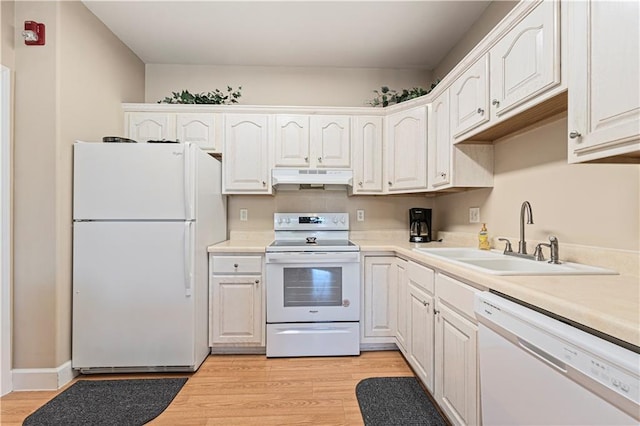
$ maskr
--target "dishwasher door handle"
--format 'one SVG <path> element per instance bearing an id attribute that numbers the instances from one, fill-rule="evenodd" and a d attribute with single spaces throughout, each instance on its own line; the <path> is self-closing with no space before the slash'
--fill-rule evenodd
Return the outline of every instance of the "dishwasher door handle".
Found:
<path id="1" fill-rule="evenodd" d="M 539 359 L 551 366 L 566 374 L 567 370 L 566 364 L 550 354 L 540 348 L 521 338 L 517 337 L 518 342 L 520 346 L 528 352 L 535 356 Z"/>

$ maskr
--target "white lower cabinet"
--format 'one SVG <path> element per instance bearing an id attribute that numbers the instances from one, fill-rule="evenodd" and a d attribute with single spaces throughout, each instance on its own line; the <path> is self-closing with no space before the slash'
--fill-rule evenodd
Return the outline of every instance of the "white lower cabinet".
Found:
<path id="1" fill-rule="evenodd" d="M 392 256 L 364 256 L 364 263 L 362 296 L 361 329 L 361 344 L 378 343 L 395 343 L 397 308 L 397 275 L 396 258 Z"/>
<path id="2" fill-rule="evenodd" d="M 426 292 L 409 283 L 409 303 L 408 308 L 410 333 L 408 354 L 412 367 L 418 376 L 429 390 L 433 393 L 433 385 L 434 381 L 433 370 L 433 297 Z"/>
<path id="3" fill-rule="evenodd" d="M 433 346 L 434 332 L 433 299 L 434 281 L 434 271 L 409 260 L 407 269 L 408 281 L 408 298 L 406 311 L 408 316 L 408 332 L 407 353 L 409 361 L 417 375 L 429 390 L 433 392 L 434 381 Z"/>
<path id="4" fill-rule="evenodd" d="M 210 256 L 209 319 L 209 343 L 211 347 L 222 346 L 264 346 L 265 311 L 264 307 L 262 267 L 262 256 Z"/>
<path id="5" fill-rule="evenodd" d="M 477 346 L 477 335 L 478 329 L 473 310 L 473 298 L 477 290 L 466 284 L 442 274 L 436 274 L 436 283 L 435 347 L 435 398 L 440 407 L 454 425 L 476 425 L 481 422 L 480 411 L 479 378 Z"/>
<path id="6" fill-rule="evenodd" d="M 478 425 L 481 421 L 480 412 L 479 377 L 477 347 L 477 325 L 473 308 L 474 294 L 480 290 L 412 261 L 396 258 L 396 267 L 390 279 L 397 282 L 397 313 L 396 344 L 419 379 L 434 397 L 436 401 L 453 425 Z"/>
<path id="7" fill-rule="evenodd" d="M 409 325 L 407 309 L 408 301 L 408 289 L 409 285 L 407 271 L 408 261 L 400 258 L 396 258 L 396 262 L 394 274 L 397 284 L 397 309 L 396 332 L 396 344 L 406 358 L 407 352 L 409 336 Z"/>

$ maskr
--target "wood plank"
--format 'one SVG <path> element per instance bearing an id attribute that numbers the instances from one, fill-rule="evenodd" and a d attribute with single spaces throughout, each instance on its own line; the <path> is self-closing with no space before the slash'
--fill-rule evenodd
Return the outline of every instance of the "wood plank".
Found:
<path id="1" fill-rule="evenodd" d="M 195 374 L 170 374 L 160 373 L 119 375 L 115 374 L 80 376 L 84 380 L 177 377 L 189 377 L 188 381 L 166 410 L 149 424 L 156 425 L 244 425 L 251 424 L 270 425 L 293 424 L 363 425 L 355 391 L 356 384 L 363 378 L 390 376 L 413 376 L 413 372 L 398 351 L 380 351 L 376 352 L 364 352 L 358 357 L 267 358 L 263 355 L 210 355 Z M 21 425 L 26 417 L 59 393 L 63 390 L 55 391 L 14 392 L 0 398 L 0 423 L 4 426 Z"/>

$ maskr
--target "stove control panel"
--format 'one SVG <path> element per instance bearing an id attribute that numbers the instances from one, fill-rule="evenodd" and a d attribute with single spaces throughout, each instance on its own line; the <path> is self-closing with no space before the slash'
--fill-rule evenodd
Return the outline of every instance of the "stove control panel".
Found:
<path id="1" fill-rule="evenodd" d="M 349 213 L 274 213 L 274 230 L 349 230 Z"/>

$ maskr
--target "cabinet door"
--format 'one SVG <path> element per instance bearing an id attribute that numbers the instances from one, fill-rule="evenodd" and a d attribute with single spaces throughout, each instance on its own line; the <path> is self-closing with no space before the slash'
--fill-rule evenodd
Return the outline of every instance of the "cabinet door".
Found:
<path id="1" fill-rule="evenodd" d="M 353 120 L 353 165 L 354 177 L 353 194 L 380 193 L 383 191 L 383 162 L 382 158 L 383 136 L 383 117 L 375 116 L 355 116 Z"/>
<path id="2" fill-rule="evenodd" d="M 127 113 L 128 121 L 128 132 L 127 137 L 141 143 L 150 140 L 161 140 L 163 139 L 172 140 L 176 139 L 175 114 L 171 113 L 137 112 Z"/>
<path id="3" fill-rule="evenodd" d="M 312 153 L 311 151 L 312 165 L 315 161 L 315 166 L 319 168 L 327 167 L 330 168 L 349 168 L 351 164 L 350 125 L 350 116 L 313 116 L 311 119 L 311 141 Z"/>
<path id="4" fill-rule="evenodd" d="M 176 116 L 176 133 L 177 139 L 181 142 L 191 142 L 196 143 L 202 150 L 215 151 L 220 152 L 220 148 L 216 142 L 215 135 L 215 117 L 213 113 L 178 113 Z"/>
<path id="5" fill-rule="evenodd" d="M 451 112 L 451 131 L 454 138 L 458 138 L 467 132 L 489 121 L 489 82 L 488 78 L 489 56 L 485 55 L 475 63 L 453 83 L 450 89 L 451 103 L 450 114 Z"/>
<path id="6" fill-rule="evenodd" d="M 431 108 L 428 145 L 429 147 L 429 167 L 430 187 L 435 188 L 442 187 L 451 183 L 451 160 L 452 146 L 450 134 L 449 92 L 448 89 L 433 101 Z"/>
<path id="7" fill-rule="evenodd" d="M 427 113 L 426 106 L 415 108 L 390 115 L 387 119 L 387 188 L 389 192 L 402 191 L 412 189 L 427 189 Z"/>
<path id="8" fill-rule="evenodd" d="M 310 139 L 309 120 L 309 116 L 297 115 L 276 115 L 276 122 L 275 153 L 275 167 L 308 167 L 310 163 L 309 152 Z"/>
<path id="9" fill-rule="evenodd" d="M 261 286 L 261 275 L 235 276 L 214 276 L 211 281 L 210 298 L 210 344 L 254 343 L 259 345 L 263 344 L 263 324 Z"/>
<path id="10" fill-rule="evenodd" d="M 410 335 L 408 351 L 410 363 L 417 375 L 431 392 L 433 392 L 434 386 L 434 381 L 433 372 L 434 366 L 433 362 L 434 340 L 433 298 L 424 291 L 409 282 L 409 303 L 408 308 L 410 324 L 409 323 Z"/>
<path id="11" fill-rule="evenodd" d="M 397 328 L 396 333 L 396 337 L 397 343 L 401 351 L 406 354 L 406 350 L 408 347 L 409 335 L 407 306 L 409 297 L 408 292 L 408 285 L 407 266 L 408 262 L 404 260 L 396 258 L 395 272 L 397 285 L 397 319 L 396 324 Z"/>
<path id="12" fill-rule="evenodd" d="M 271 193 L 269 174 L 270 166 L 268 159 L 269 148 L 268 117 L 264 115 L 227 114 L 225 118 L 223 176 L 223 183 L 224 193 Z"/>
<path id="13" fill-rule="evenodd" d="M 638 162 L 640 154 L 640 3 L 636 1 L 622 2 L 581 1 L 568 3 L 569 17 L 572 27 L 569 33 L 569 101 L 568 107 L 569 161 L 573 163 L 621 156 L 634 157 L 633 161 Z"/>
<path id="14" fill-rule="evenodd" d="M 534 9 L 489 51 L 491 70 L 491 83 L 490 88 L 492 101 L 491 105 L 492 117 L 499 117 L 551 88 L 560 84 L 559 2 L 553 1 L 546 1 L 541 3 Z"/>
<path id="15" fill-rule="evenodd" d="M 372 337 L 388 337 L 391 343 L 396 334 L 397 282 L 394 274 L 395 257 L 385 257 L 365 256 L 364 261 L 364 279 L 363 310 L 363 341 Z"/>
<path id="16" fill-rule="evenodd" d="M 436 351 L 435 358 L 435 369 L 437 373 L 437 380 L 435 394 L 436 400 L 453 424 L 460 425 L 475 425 L 479 423 L 477 352 L 477 326 L 451 309 L 438 299 L 438 313 L 435 328 Z"/>

